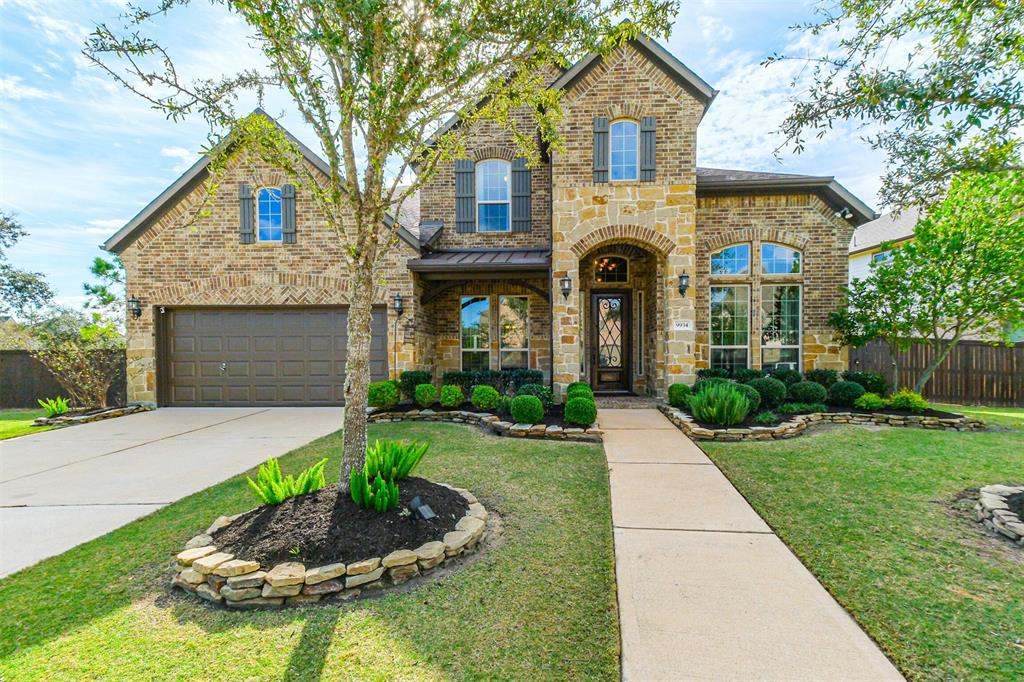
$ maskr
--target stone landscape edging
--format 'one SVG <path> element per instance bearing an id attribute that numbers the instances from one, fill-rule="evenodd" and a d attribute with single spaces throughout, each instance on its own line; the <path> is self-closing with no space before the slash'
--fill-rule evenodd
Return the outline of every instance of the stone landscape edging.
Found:
<path id="1" fill-rule="evenodd" d="M 266 570 L 258 563 L 218 551 L 212 537 L 213 533 L 229 525 L 243 514 L 218 517 L 206 531 L 192 538 L 176 557 L 177 569 L 171 585 L 212 603 L 235 609 L 277 608 L 324 602 L 347 601 L 358 598 L 368 591 L 386 590 L 388 586 L 399 586 L 432 571 L 464 554 L 475 552 L 486 538 L 489 513 L 470 491 L 439 483 L 457 492 L 470 504 L 466 513 L 457 523 L 455 529 L 444 534 L 441 539 L 425 543 L 415 549 L 399 548 L 382 557 L 371 557 L 348 563 L 335 563 L 307 569 L 301 562 L 281 562 Z"/>
<path id="2" fill-rule="evenodd" d="M 553 425 L 516 423 L 503 421 L 499 416 L 489 413 L 477 413 L 460 410 L 442 411 L 426 409 L 403 412 L 393 412 L 385 410 L 374 411 L 368 414 L 368 421 L 376 423 L 411 421 L 423 421 L 464 423 L 478 426 L 501 436 L 528 438 L 537 438 L 581 442 L 603 442 L 603 432 L 597 422 L 588 428 L 564 427 Z"/>
<path id="3" fill-rule="evenodd" d="M 1008 538 L 1024 548 L 1024 519 L 1008 509 L 1007 499 L 1011 496 L 1024 493 L 1024 485 L 1015 486 L 1007 485 L 988 485 L 980 488 L 978 501 L 975 506 L 978 521 L 987 528 Z"/>
<path id="4" fill-rule="evenodd" d="M 831 412 L 819 412 L 796 415 L 776 426 L 758 426 L 739 428 L 709 429 L 698 425 L 689 414 L 668 405 L 662 404 L 658 407 L 673 424 L 689 437 L 699 440 L 711 440 L 727 442 L 783 439 L 796 437 L 811 426 L 834 423 L 869 425 L 880 425 L 938 430 L 972 431 L 984 427 L 984 422 L 976 418 L 965 416 L 954 418 L 943 418 L 918 415 L 897 415 L 881 413 Z"/>
<path id="5" fill-rule="evenodd" d="M 132 404 L 119 407 L 113 407 L 82 414 L 65 414 L 52 417 L 40 417 L 34 420 L 33 426 L 65 426 L 91 422 L 124 416 L 137 412 L 154 410 L 153 406 L 142 404 Z"/>

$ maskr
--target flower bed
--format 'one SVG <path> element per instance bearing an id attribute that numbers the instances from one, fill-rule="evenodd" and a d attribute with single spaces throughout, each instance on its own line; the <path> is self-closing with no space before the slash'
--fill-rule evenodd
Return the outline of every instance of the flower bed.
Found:
<path id="1" fill-rule="evenodd" d="M 465 410 L 394 409 L 371 411 L 368 416 L 369 422 L 438 421 L 472 424 L 488 430 L 500 436 L 553 439 L 583 442 L 602 442 L 603 432 L 596 422 L 588 428 L 566 426 L 557 424 L 526 424 L 503 421 L 499 416 L 489 412 L 476 412 Z"/>
<path id="2" fill-rule="evenodd" d="M 54 426 L 71 425 L 91 422 L 128 415 L 137 412 L 154 410 L 153 406 L 138 404 L 106 408 L 81 412 L 71 412 L 53 417 L 39 417 L 33 423 L 36 427 L 45 425 Z"/>
<path id="3" fill-rule="evenodd" d="M 975 507 L 978 521 L 991 530 L 1024 547 L 1024 519 L 1021 514 L 1024 510 L 1024 485 L 991 485 L 982 487 L 979 492 L 979 498 Z"/>

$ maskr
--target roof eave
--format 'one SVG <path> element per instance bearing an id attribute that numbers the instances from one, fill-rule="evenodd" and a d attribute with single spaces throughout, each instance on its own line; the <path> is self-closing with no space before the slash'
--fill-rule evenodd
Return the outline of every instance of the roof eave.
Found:
<path id="1" fill-rule="evenodd" d="M 728 194 L 748 192 L 777 193 L 798 190 L 811 191 L 822 194 L 830 204 L 838 208 L 845 207 L 853 213 L 853 225 L 859 226 L 878 218 L 878 214 L 866 204 L 850 192 L 832 177 L 822 177 L 818 178 L 775 178 L 768 180 L 744 180 L 740 181 L 720 180 L 702 181 L 698 179 L 697 194 Z"/>

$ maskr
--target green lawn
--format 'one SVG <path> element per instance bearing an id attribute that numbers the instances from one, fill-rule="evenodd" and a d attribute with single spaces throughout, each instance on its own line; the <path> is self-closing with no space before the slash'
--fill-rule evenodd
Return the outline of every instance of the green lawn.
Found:
<path id="1" fill-rule="evenodd" d="M 701 444 L 736 486 L 817 577 L 855 617 L 909 678 L 921 680 L 985 679 L 1024 680 L 1024 551 L 1010 543 L 986 538 L 972 518 L 974 503 L 953 504 L 960 491 L 992 483 L 1024 481 L 1024 432 L 957 433 L 895 428 L 872 430 L 855 427 L 838 427 L 796 439 L 772 442 Z"/>
<path id="2" fill-rule="evenodd" d="M 32 427 L 33 419 L 46 415 L 44 411 L 39 409 L 5 409 L 0 411 L 0 440 L 16 437 L 32 433 L 36 433 L 52 429 L 52 426 Z"/>
<path id="3" fill-rule="evenodd" d="M 0 581 L 0 680 L 113 679 L 388 680 L 481 679 L 617 679 L 619 649 L 610 512 L 605 461 L 600 446 L 497 438 L 463 425 L 409 423 L 372 426 L 370 436 L 427 439 L 434 444 L 417 473 L 433 479 L 469 488 L 503 519 L 503 540 L 466 570 L 410 592 L 336 606 L 242 613 L 210 608 L 189 597 L 168 591 L 173 557 L 187 539 L 221 513 L 235 513 L 255 506 L 241 476 L 214 486 L 93 541 Z M 290 472 L 330 455 L 329 476 L 336 480 L 340 439 L 336 433 L 282 457 L 282 467 Z"/>
<path id="4" fill-rule="evenodd" d="M 932 407 L 939 410 L 945 410 L 979 418 L 983 420 L 990 425 L 998 427 L 1016 429 L 1024 429 L 1024 408 L 1016 407 L 1004 407 L 974 406 L 947 404 L 933 404 Z"/>

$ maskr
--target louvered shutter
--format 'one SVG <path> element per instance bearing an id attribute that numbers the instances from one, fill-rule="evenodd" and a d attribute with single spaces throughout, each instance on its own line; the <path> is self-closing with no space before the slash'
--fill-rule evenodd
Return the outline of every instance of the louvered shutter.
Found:
<path id="1" fill-rule="evenodd" d="M 240 243 L 245 244 L 250 244 L 254 243 L 255 236 L 254 232 L 253 203 L 252 189 L 250 185 L 243 183 L 239 187 L 239 233 Z"/>
<path id="2" fill-rule="evenodd" d="M 656 178 L 656 118 L 652 116 L 642 118 L 640 129 L 640 139 L 639 180 L 652 183 Z"/>
<path id="3" fill-rule="evenodd" d="M 282 241 L 286 244 L 292 244 L 296 243 L 296 196 L 295 187 L 290 184 L 282 185 Z"/>
<path id="4" fill-rule="evenodd" d="M 601 117 L 594 117 L 593 167 L 593 182 L 600 183 L 608 182 L 609 154 L 609 122 L 607 118 Z"/>
<path id="5" fill-rule="evenodd" d="M 511 183 L 511 232 L 530 232 L 532 227 L 531 192 L 532 194 L 531 170 L 527 167 L 526 160 L 522 158 L 517 158 L 512 162 Z"/>
<path id="6" fill-rule="evenodd" d="M 473 161 L 468 159 L 460 159 L 455 161 L 456 227 L 456 233 L 469 233 L 474 232 L 476 227 L 475 204 L 475 165 Z"/>

